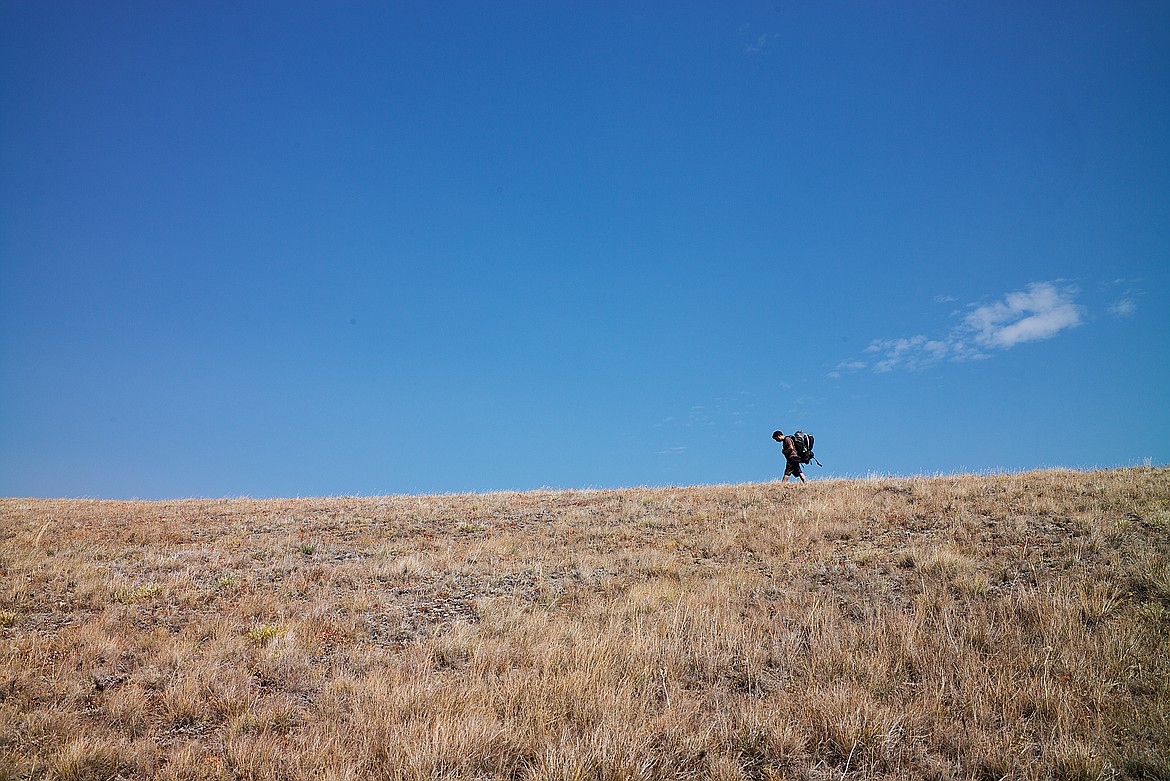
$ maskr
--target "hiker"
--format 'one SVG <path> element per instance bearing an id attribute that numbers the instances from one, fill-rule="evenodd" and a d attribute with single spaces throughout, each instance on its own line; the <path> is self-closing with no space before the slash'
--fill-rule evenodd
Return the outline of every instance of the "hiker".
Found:
<path id="1" fill-rule="evenodd" d="M 782 444 L 782 452 L 786 460 L 786 464 L 782 482 L 787 482 L 790 475 L 797 477 L 803 482 L 807 482 L 802 470 L 802 459 L 793 436 L 785 436 L 781 430 L 775 430 L 772 436 L 774 440 Z"/>

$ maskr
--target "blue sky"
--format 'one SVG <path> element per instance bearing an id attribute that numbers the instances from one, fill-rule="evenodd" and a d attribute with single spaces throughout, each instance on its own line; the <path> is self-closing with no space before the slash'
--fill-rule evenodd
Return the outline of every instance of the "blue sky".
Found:
<path id="1" fill-rule="evenodd" d="M 130 497 L 339 495 L 742 482 L 774 479 L 783 467 L 773 429 L 813 431 L 822 464 L 813 477 L 1167 464 L 1170 452 L 1170 6 L 1163 2 L 371 3 L 0 2 L 0 495 Z"/>

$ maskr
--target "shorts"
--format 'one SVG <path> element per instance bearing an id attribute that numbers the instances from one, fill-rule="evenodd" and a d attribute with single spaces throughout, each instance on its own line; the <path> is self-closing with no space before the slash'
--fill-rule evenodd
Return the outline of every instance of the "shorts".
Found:
<path id="1" fill-rule="evenodd" d="M 784 476 L 792 476 L 801 477 L 802 473 L 801 462 L 796 459 L 786 459 L 786 466 Z"/>

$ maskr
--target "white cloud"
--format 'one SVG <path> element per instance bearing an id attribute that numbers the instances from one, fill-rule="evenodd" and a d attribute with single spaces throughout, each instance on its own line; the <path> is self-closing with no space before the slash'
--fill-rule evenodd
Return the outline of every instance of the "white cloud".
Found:
<path id="1" fill-rule="evenodd" d="M 843 361 L 832 372 L 839 377 L 842 370 L 856 371 L 868 368 L 877 373 L 885 373 L 897 369 L 920 370 L 946 360 L 959 361 L 987 359 L 993 351 L 1009 349 L 1019 343 L 1049 339 L 1066 329 L 1075 327 L 1081 323 L 1084 308 L 1075 303 L 1076 289 L 1045 282 L 1030 284 L 1026 290 L 1009 293 L 996 303 L 972 306 L 960 324 L 943 337 L 933 338 L 923 334 L 903 338 L 874 340 L 865 350 L 872 359 Z"/>
<path id="2" fill-rule="evenodd" d="M 967 315 L 964 322 L 977 343 L 988 348 L 1008 349 L 1022 342 L 1050 339 L 1064 329 L 1075 327 L 1080 324 L 1083 308 L 1072 301 L 1077 292 L 1074 287 L 1058 288 L 1053 283 L 1033 283 L 1024 291 L 1008 293 L 1002 301 L 978 307 Z"/>

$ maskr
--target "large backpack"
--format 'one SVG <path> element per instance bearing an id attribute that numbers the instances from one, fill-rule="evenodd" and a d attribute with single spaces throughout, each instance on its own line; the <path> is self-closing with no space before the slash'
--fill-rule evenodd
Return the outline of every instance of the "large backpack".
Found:
<path id="1" fill-rule="evenodd" d="M 799 430 L 792 435 L 792 437 L 800 463 L 807 464 L 814 459 L 813 447 L 814 445 L 814 436 Z"/>

